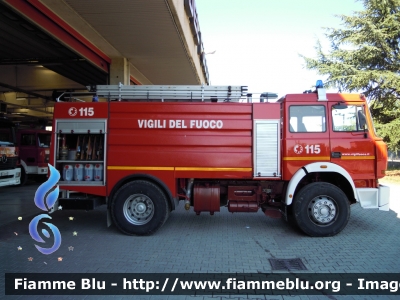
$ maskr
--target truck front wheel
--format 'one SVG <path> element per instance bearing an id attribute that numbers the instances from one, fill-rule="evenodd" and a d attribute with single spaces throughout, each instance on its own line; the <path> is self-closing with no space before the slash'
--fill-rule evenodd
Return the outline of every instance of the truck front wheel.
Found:
<path id="1" fill-rule="evenodd" d="M 302 231 L 311 236 L 316 237 L 334 236 L 344 229 L 348 222 L 350 215 L 350 205 L 347 197 L 341 189 L 329 183 L 321 182 L 315 182 L 304 187 L 299 191 L 295 197 L 293 205 L 294 216 L 296 223 Z"/>
<path id="2" fill-rule="evenodd" d="M 129 182 L 121 187 L 112 199 L 111 208 L 111 213 L 114 223 L 120 231 L 126 234 L 133 235 L 145 235 L 152 234 L 164 224 L 169 214 L 169 209 L 167 199 L 162 190 L 156 185 L 148 181 L 139 180 L 137 181 Z"/>

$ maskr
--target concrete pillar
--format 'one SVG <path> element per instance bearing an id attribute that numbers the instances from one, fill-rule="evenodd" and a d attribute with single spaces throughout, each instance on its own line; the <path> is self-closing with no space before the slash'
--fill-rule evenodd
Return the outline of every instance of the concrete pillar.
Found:
<path id="1" fill-rule="evenodd" d="M 125 85 L 129 85 L 130 83 L 130 73 L 129 62 L 126 58 L 122 57 L 113 57 L 111 62 L 110 69 L 110 84 L 112 85 L 116 85 L 120 83 L 120 82 Z"/>

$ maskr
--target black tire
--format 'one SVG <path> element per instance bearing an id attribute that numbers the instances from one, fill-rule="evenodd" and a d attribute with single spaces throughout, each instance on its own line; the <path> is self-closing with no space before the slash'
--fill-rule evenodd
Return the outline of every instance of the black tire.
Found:
<path id="1" fill-rule="evenodd" d="M 343 230 L 347 224 L 350 217 L 350 205 L 347 197 L 341 189 L 332 184 L 321 182 L 315 182 L 317 183 L 312 183 L 302 188 L 295 197 L 293 205 L 294 218 L 298 227 L 305 233 L 314 237 L 321 237 L 334 236 Z"/>
<path id="2" fill-rule="evenodd" d="M 20 182 L 19 186 L 21 186 L 25 185 L 28 179 L 28 175 L 25 171 L 24 167 L 23 166 L 19 167 L 21 168 L 21 173 Z"/>
<path id="3" fill-rule="evenodd" d="M 166 196 L 158 186 L 148 181 L 138 180 L 136 181 L 130 182 L 122 186 L 113 197 L 111 205 L 111 213 L 114 223 L 119 230 L 128 235 L 148 235 L 153 233 L 163 225 L 169 216 L 169 208 Z"/>

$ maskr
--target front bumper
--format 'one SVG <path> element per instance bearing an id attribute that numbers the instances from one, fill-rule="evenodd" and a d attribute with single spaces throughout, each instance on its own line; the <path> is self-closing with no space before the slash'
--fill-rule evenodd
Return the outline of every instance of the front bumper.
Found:
<path id="1" fill-rule="evenodd" d="M 19 185 L 20 183 L 21 169 L 19 168 L 14 168 L 16 169 L 6 170 L 0 170 L 0 186 Z"/>
<path id="2" fill-rule="evenodd" d="M 43 175 L 47 175 L 48 173 L 48 166 L 46 165 L 44 166 L 27 166 L 27 170 L 26 170 L 28 174 L 34 174 Z"/>
<path id="3" fill-rule="evenodd" d="M 362 208 L 377 208 L 384 211 L 389 211 L 390 201 L 390 189 L 388 186 L 380 185 L 378 188 L 356 188 L 358 197 L 357 201 L 361 203 L 360 204 Z"/>

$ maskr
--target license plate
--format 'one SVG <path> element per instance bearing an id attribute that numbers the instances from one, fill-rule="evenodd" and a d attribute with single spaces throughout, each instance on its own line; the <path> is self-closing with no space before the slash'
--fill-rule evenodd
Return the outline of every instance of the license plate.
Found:
<path id="1" fill-rule="evenodd" d="M 8 174 L 8 172 L 2 172 L 1 171 L 0 176 L 7 176 Z"/>

